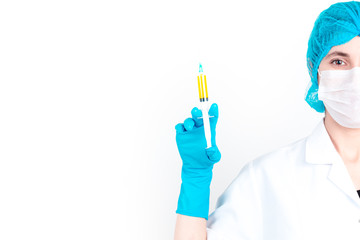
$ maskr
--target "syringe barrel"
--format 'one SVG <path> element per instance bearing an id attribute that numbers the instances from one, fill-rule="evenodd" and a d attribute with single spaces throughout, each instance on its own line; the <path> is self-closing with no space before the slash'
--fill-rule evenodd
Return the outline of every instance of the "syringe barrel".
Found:
<path id="1" fill-rule="evenodd" d="M 210 148 L 212 146 L 211 143 L 211 135 L 210 124 L 208 112 L 209 110 L 209 105 L 207 101 L 201 103 L 201 107 L 203 116 L 203 121 L 205 136 L 207 144 L 207 148 Z"/>

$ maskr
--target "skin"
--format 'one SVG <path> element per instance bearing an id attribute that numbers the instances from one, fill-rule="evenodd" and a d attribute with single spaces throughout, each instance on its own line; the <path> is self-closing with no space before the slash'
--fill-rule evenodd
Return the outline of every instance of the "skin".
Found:
<path id="1" fill-rule="evenodd" d="M 176 240 L 206 240 L 207 238 L 207 233 L 206 224 L 207 222 L 205 218 L 192 217 L 179 214 L 177 214 L 177 218 L 176 223 L 174 238 Z"/>
<path id="2" fill-rule="evenodd" d="M 347 128 L 338 124 L 325 109 L 325 114 L 324 121 L 325 127 L 330 137 L 335 148 L 341 157 L 348 171 L 356 189 L 360 191 L 360 128 Z M 360 37 L 356 36 L 351 40 L 344 44 L 332 47 L 328 54 L 322 59 L 318 69 L 319 71 L 326 70 L 348 70 L 354 67 L 360 67 Z M 335 51 L 346 52 L 349 56 L 334 55 L 328 56 Z M 318 78 L 319 80 L 319 73 Z"/>

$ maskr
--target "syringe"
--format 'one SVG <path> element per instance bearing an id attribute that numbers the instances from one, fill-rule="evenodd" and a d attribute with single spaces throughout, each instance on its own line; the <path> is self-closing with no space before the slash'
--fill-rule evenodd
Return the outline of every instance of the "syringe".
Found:
<path id="1" fill-rule="evenodd" d="M 207 144 L 207 148 L 211 148 L 211 134 L 209 117 L 208 112 L 209 110 L 208 93 L 207 85 L 206 76 L 203 72 L 202 66 L 200 62 L 199 67 L 199 73 L 198 77 L 197 75 L 199 92 L 200 104 L 203 116 L 203 121 L 205 136 Z"/>

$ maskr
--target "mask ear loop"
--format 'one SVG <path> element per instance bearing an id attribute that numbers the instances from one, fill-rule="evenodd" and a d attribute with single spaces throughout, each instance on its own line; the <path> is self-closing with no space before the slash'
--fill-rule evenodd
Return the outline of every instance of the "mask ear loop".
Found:
<path id="1" fill-rule="evenodd" d="M 322 77 L 321 72 L 320 70 L 319 72 L 319 68 L 317 71 L 319 75 L 319 78 L 317 79 L 318 81 L 318 87 L 319 85 L 319 79 L 321 79 L 321 75 Z"/>
<path id="2" fill-rule="evenodd" d="M 321 76 L 321 71 L 319 71 L 319 68 L 317 71 L 319 75 L 318 82 L 318 88 L 320 84 L 319 83 L 319 79 L 320 81 L 322 74 Z M 326 114 L 326 110 L 325 108 L 324 114 L 323 121 L 325 121 Z"/>

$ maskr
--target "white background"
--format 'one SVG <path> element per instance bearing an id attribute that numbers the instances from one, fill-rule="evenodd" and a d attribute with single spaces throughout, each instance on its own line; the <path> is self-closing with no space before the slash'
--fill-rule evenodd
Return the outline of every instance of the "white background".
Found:
<path id="1" fill-rule="evenodd" d="M 245 163 L 257 157 L 308 135 L 323 115 L 310 108 L 304 100 L 305 90 L 310 79 L 306 66 L 307 43 L 317 15 L 336 1 L 307 1 L 1 1 L 0 6 L 0 239 L 173 239 L 175 225 L 177 201 L 180 190 L 181 160 L 177 151 L 174 126 L 189 117 L 191 109 L 198 105 L 197 73 L 200 60 L 207 75 L 210 100 L 218 104 L 220 114 L 217 129 L 217 143 L 222 154 L 222 160 L 215 165 L 211 188 L 210 213 L 214 210 L 216 200 L 235 177 Z"/>

